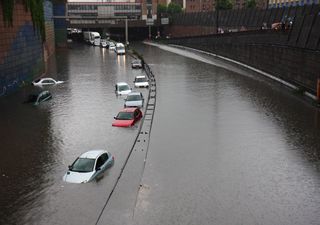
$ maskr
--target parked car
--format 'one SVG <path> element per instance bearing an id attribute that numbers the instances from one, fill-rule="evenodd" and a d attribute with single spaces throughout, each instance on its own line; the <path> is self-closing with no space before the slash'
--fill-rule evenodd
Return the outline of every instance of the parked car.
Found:
<path id="1" fill-rule="evenodd" d="M 46 101 L 52 98 L 52 96 L 50 92 L 48 91 L 44 91 L 34 94 L 29 95 L 29 97 L 27 101 L 25 102 L 29 103 L 33 103 L 33 105 L 38 105 L 42 102 Z"/>
<path id="2" fill-rule="evenodd" d="M 142 113 L 139 108 L 126 108 L 122 110 L 121 110 L 116 117 L 113 118 L 115 119 L 114 122 L 113 121 L 112 126 L 121 127 L 130 127 L 132 126 L 138 121 L 142 118 Z"/>
<path id="3" fill-rule="evenodd" d="M 149 88 L 147 87 L 149 87 L 149 83 L 147 77 L 145 76 L 136 76 L 134 82 L 134 86 L 138 88 L 145 87 Z"/>
<path id="4" fill-rule="evenodd" d="M 104 150 L 91 150 L 80 155 L 68 168 L 68 170 L 63 177 L 63 181 L 71 183 L 86 183 L 91 181 L 95 179 L 101 175 L 109 168 L 114 164 L 114 158 L 108 151 Z"/>
<path id="5" fill-rule="evenodd" d="M 138 69 L 142 68 L 142 61 L 138 59 L 136 59 L 131 62 L 132 68 L 138 68 Z"/>
<path id="6" fill-rule="evenodd" d="M 32 85 L 37 86 L 47 85 L 51 85 L 60 84 L 64 82 L 62 81 L 57 81 L 52 78 L 42 78 L 38 79 L 32 82 Z"/>
<path id="7" fill-rule="evenodd" d="M 101 39 L 100 44 L 100 45 L 102 48 L 106 48 L 107 47 L 107 43 L 105 39 Z"/>
<path id="8" fill-rule="evenodd" d="M 140 92 L 132 92 L 128 94 L 125 100 L 124 107 L 139 107 L 137 108 L 143 107 L 144 103 L 144 99 L 142 93 Z"/>
<path id="9" fill-rule="evenodd" d="M 116 95 L 126 95 L 132 92 L 132 90 L 128 84 L 124 82 L 120 82 L 116 84 L 115 87 L 115 91 Z"/>
<path id="10" fill-rule="evenodd" d="M 120 43 L 116 43 L 115 51 L 117 54 L 118 55 L 124 55 L 126 53 L 124 44 Z"/>
<path id="11" fill-rule="evenodd" d="M 113 50 L 114 51 L 116 47 L 117 46 L 113 43 L 115 42 L 109 42 L 109 50 Z"/>

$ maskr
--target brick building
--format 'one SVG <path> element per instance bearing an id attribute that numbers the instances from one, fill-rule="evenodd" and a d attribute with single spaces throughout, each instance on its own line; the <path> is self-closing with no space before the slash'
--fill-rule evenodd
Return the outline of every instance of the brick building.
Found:
<path id="1" fill-rule="evenodd" d="M 199 12 L 203 12 L 214 11 L 215 4 L 216 0 L 186 0 L 186 4 L 185 11 L 186 13 Z"/>

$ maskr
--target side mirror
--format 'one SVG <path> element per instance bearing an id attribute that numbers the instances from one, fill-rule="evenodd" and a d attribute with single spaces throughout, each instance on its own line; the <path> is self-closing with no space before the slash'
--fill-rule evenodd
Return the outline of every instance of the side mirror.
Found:
<path id="1" fill-rule="evenodd" d="M 117 119 L 116 115 L 115 117 L 114 115 L 114 119 Z"/>
<path id="2" fill-rule="evenodd" d="M 68 168 L 70 170 L 72 170 L 72 165 L 69 165 Z"/>
<path id="3" fill-rule="evenodd" d="M 99 168 L 96 168 L 96 171 L 100 171 L 101 170 L 100 166 Z"/>

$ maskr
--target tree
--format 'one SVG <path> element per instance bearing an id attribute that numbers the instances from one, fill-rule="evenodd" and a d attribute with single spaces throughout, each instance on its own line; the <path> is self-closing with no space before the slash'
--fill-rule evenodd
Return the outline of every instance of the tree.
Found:
<path id="1" fill-rule="evenodd" d="M 233 6 L 230 0 L 215 0 L 217 1 L 216 8 L 218 10 L 225 10 L 232 9 L 233 7 Z"/>
<path id="2" fill-rule="evenodd" d="M 157 13 L 158 15 L 165 14 L 166 14 L 168 9 L 166 5 L 164 4 L 158 4 L 157 7 Z"/>
<path id="3" fill-rule="evenodd" d="M 173 15 L 171 14 L 181 13 L 182 11 L 182 7 L 179 5 L 171 2 L 171 3 L 168 4 L 167 10 L 168 14 Z"/>
<path id="4" fill-rule="evenodd" d="M 254 0 L 247 0 L 246 3 L 246 7 L 249 8 L 255 8 L 256 6 L 256 1 Z"/>

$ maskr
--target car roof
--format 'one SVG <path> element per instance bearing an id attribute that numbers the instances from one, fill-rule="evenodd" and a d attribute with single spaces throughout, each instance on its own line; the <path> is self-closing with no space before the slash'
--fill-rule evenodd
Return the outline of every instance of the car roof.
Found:
<path id="1" fill-rule="evenodd" d="M 141 95 L 141 92 L 132 92 L 127 95 Z"/>
<path id="2" fill-rule="evenodd" d="M 120 86 L 125 85 L 129 85 L 127 83 L 123 82 L 118 82 L 116 85 Z"/>
<path id="3" fill-rule="evenodd" d="M 132 108 L 125 108 L 120 111 L 121 112 L 133 112 L 138 108 L 134 107 Z"/>
<path id="4" fill-rule="evenodd" d="M 136 78 L 146 78 L 146 76 L 140 75 L 141 76 L 136 76 Z"/>
<path id="5" fill-rule="evenodd" d="M 107 153 L 107 151 L 105 150 L 91 150 L 89 151 L 88 151 L 82 154 L 79 158 L 86 158 L 95 159 L 100 155 L 103 153 Z"/>

